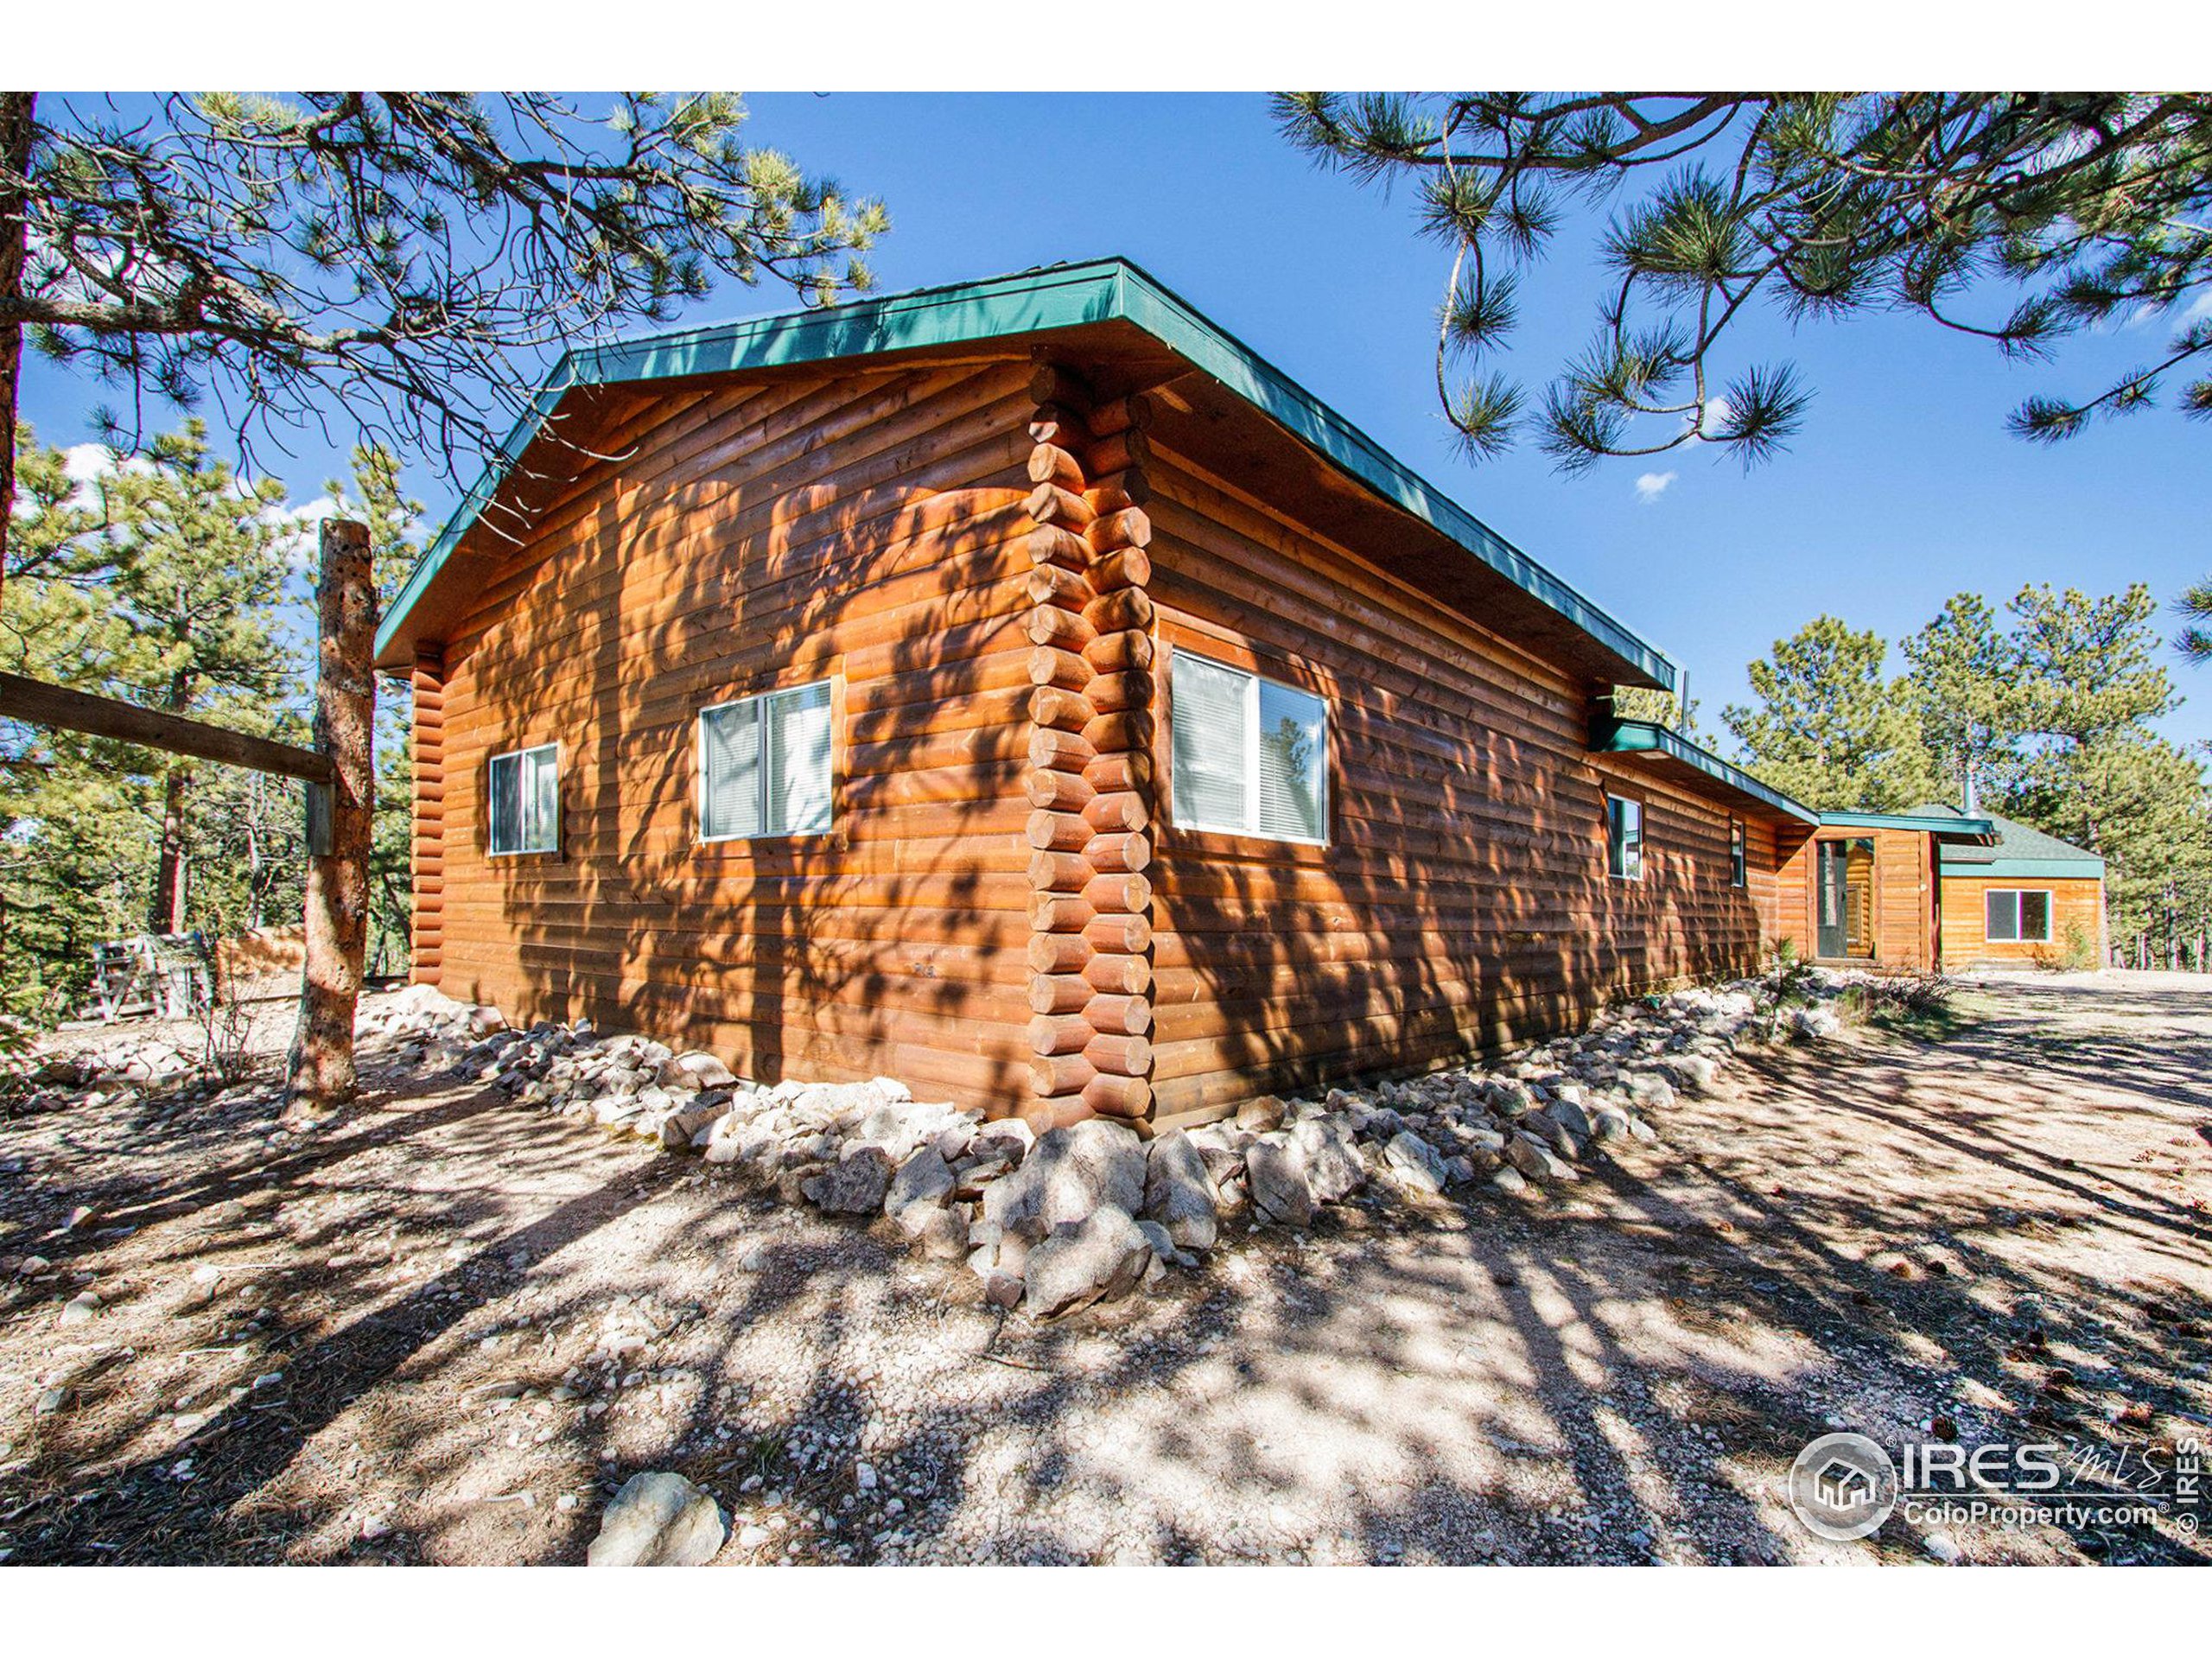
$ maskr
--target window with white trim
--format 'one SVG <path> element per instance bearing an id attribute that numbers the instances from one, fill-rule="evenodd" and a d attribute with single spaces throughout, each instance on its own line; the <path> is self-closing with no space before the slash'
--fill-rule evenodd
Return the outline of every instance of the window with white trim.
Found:
<path id="1" fill-rule="evenodd" d="M 550 744 L 491 756 L 487 762 L 488 807 L 488 853 L 493 856 L 556 852 L 559 849 L 558 745 Z"/>
<path id="2" fill-rule="evenodd" d="M 1730 823 L 1730 867 L 1732 888 L 1741 889 L 1747 886 L 1747 848 L 1746 828 L 1743 821 L 1732 819 Z"/>
<path id="3" fill-rule="evenodd" d="M 1609 793 L 1605 797 L 1609 875 L 1614 879 L 1640 882 L 1643 872 L 1643 804 L 1637 800 Z"/>
<path id="4" fill-rule="evenodd" d="M 831 822 L 831 683 L 819 681 L 702 709 L 698 721 L 699 806 L 702 841 L 716 842 L 826 831 Z"/>
<path id="5" fill-rule="evenodd" d="M 1173 655 L 1171 685 L 1173 823 L 1180 828 L 1219 831 L 1320 845 L 1329 841 L 1328 707 L 1320 696 L 1178 649 Z"/>
<path id="6" fill-rule="evenodd" d="M 2050 943 L 2052 938 L 2052 895 L 2050 890 L 2013 890 L 1992 888 L 1985 892 L 1985 938 L 1991 942 Z"/>

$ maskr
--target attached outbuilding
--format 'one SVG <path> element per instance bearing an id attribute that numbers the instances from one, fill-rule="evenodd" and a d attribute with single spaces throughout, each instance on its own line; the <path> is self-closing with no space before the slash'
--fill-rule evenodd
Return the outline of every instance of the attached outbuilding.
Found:
<path id="1" fill-rule="evenodd" d="M 1931 972 L 1944 964 L 1941 861 L 1958 849 L 1986 846 L 1995 837 L 1995 820 L 1927 807 L 1904 813 L 1822 812 L 1813 832 L 1793 841 L 1783 861 L 1775 925 L 1812 959 L 1828 965 L 1905 972 Z"/>
<path id="2" fill-rule="evenodd" d="M 2105 863 L 2101 856 L 2006 817 L 1988 815 L 1995 834 L 1987 839 L 1946 840 L 1940 846 L 1939 866 L 1942 963 L 1959 972 L 1979 967 L 2102 965 L 2109 960 L 2104 885 Z M 1917 808 L 1922 815 L 1961 817 L 1951 808 Z"/>
<path id="3" fill-rule="evenodd" d="M 1802 927 L 1793 870 L 1823 830 L 1817 817 L 1671 734 L 1611 720 L 1616 687 L 1679 689 L 1675 664 L 1133 265 L 1109 260 L 654 337 L 574 354 L 405 586 L 379 634 L 378 664 L 415 687 L 415 975 L 523 1019 L 582 1017 L 715 1050 L 751 1078 L 899 1077 L 918 1090 L 1049 1124 L 1099 1113 L 1150 1127 L 1220 1115 L 1247 1097 L 1368 1071 L 1411 1071 L 1580 1022 L 1611 997 L 1690 976 L 1752 969 L 1764 942 Z"/>

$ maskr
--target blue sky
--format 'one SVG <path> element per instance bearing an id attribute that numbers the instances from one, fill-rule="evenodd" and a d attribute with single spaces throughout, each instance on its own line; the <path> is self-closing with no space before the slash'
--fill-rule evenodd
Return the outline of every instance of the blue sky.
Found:
<path id="1" fill-rule="evenodd" d="M 1688 668 L 1705 726 L 1717 730 L 1721 704 L 1746 696 L 1743 665 L 1822 610 L 1900 638 L 1961 589 L 2001 601 L 2030 581 L 2107 591 L 2140 579 L 2164 601 L 2212 569 L 2212 429 L 2152 411 L 2047 449 L 2008 436 L 2003 416 L 2030 391 L 2080 391 L 2158 347 L 2160 326 L 2075 340 L 2053 365 L 2008 365 L 1988 346 L 1906 317 L 1873 316 L 1791 332 L 1771 318 L 1745 331 L 1746 356 L 1793 358 L 1818 395 L 1794 449 L 1747 475 L 1728 458 L 1694 449 L 1562 478 L 1531 448 L 1477 467 L 1459 458 L 1434 403 L 1429 352 L 1446 257 L 1414 234 L 1411 203 L 1320 172 L 1280 140 L 1256 95 L 755 95 L 751 135 L 888 202 L 894 226 L 873 258 L 884 289 L 953 281 L 1111 252 L 1132 257 Z M 1511 368 L 1536 385 L 1589 334 L 1599 288 L 1585 256 L 1592 226 L 1575 226 L 1528 281 Z M 48 442 L 79 442 L 104 391 L 41 362 L 27 374 L 25 411 Z M 2164 726 L 2179 741 L 2212 740 L 2212 671 L 2171 667 L 2188 703 Z M 786 308 L 784 292 L 731 288 L 696 320 Z M 283 469 L 299 499 L 315 495 L 337 458 L 311 448 Z M 414 486 L 439 523 L 456 489 L 425 474 Z M 1637 480 L 1673 474 L 1655 495 Z"/>

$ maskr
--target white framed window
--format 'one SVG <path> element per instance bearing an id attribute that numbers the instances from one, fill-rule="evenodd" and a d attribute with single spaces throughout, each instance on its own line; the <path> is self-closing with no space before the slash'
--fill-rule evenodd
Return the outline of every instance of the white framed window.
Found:
<path id="1" fill-rule="evenodd" d="M 1732 819 L 1730 823 L 1730 868 L 1731 885 L 1732 888 L 1742 889 L 1747 887 L 1747 848 L 1746 828 L 1743 821 Z"/>
<path id="2" fill-rule="evenodd" d="M 2050 890 L 1987 889 L 1985 894 L 1985 939 L 1993 942 L 2050 943 L 2052 938 L 2052 895 Z"/>
<path id="3" fill-rule="evenodd" d="M 493 755 L 488 760 L 488 853 L 496 856 L 557 852 L 559 849 L 558 744 L 549 744 Z"/>
<path id="4" fill-rule="evenodd" d="M 1608 873 L 1614 879 L 1640 882 L 1643 872 L 1643 804 L 1636 799 L 1607 793 L 1605 798 L 1606 821 Z"/>
<path id="5" fill-rule="evenodd" d="M 1171 684 L 1173 822 L 1177 826 L 1321 846 L 1329 841 L 1328 707 L 1321 697 L 1177 649 L 1173 655 Z"/>
<path id="6" fill-rule="evenodd" d="M 824 681 L 775 691 L 702 709 L 698 718 L 698 795 L 701 841 L 720 842 L 826 831 L 831 823 L 832 701 L 830 683 Z"/>

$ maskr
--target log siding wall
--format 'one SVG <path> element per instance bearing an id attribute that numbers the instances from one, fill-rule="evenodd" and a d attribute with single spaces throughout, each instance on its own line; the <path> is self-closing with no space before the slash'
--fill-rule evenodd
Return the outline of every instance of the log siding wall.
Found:
<path id="1" fill-rule="evenodd" d="M 431 644 L 418 648 L 410 677 L 413 808 L 410 842 L 411 916 L 410 942 L 410 976 L 414 982 L 435 986 L 441 984 L 443 957 L 444 824 L 444 661 L 442 647 Z"/>
<path id="2" fill-rule="evenodd" d="M 2094 953 L 2092 963 L 2102 965 L 2103 884 L 2096 879 L 2026 877 L 1979 877 L 1945 873 L 1941 879 L 1941 960 L 1945 969 L 1961 971 L 1980 965 L 2055 965 L 2065 959 L 2069 925 L 2077 929 Z M 2052 938 L 2049 941 L 1992 941 L 1986 938 L 1986 893 L 1991 890 L 2047 890 L 2052 894 Z"/>
<path id="3" fill-rule="evenodd" d="M 1162 1122 L 1210 1116 L 1257 1091 L 1296 1087 L 1364 1069 L 1414 1069 L 1582 1019 L 1611 996 L 1688 975 L 1753 968 L 1761 939 L 1761 894 L 1773 899 L 1774 828 L 1747 822 L 1748 888 L 1730 887 L 1728 809 L 1679 785 L 1587 753 L 1587 690 L 1503 639 L 1440 607 L 1155 444 L 1151 552 L 1161 658 L 1179 645 L 1317 693 L 1330 709 L 1332 834 L 1325 848 L 1174 828 L 1171 687 L 1162 686 L 1156 754 L 1166 778 L 1154 848 L 1154 1101 Z M 1607 878 L 1603 795 L 1609 786 L 1646 803 L 1644 877 L 1639 883 Z"/>
<path id="4" fill-rule="evenodd" d="M 1075 372 L 1046 363 L 1033 375 L 1028 513 L 1039 527 L 1032 540 L 1031 803 L 1033 1098 L 1022 1109 L 1046 1128 L 1096 1114 L 1142 1122 L 1151 1109 L 1151 906 L 1152 658 L 1146 461 L 1142 400 L 1096 398 Z"/>
<path id="5" fill-rule="evenodd" d="M 443 987 L 529 1018 L 581 1016 L 715 1048 L 743 1075 L 844 1079 L 887 1073 L 961 1099 L 1016 1099 L 1027 1087 L 1028 887 L 1023 787 L 1029 682 L 1027 360 L 919 371 L 882 370 L 652 396 L 595 448 L 626 457 L 588 467 L 548 508 L 446 642 Z M 696 797 L 697 711 L 715 702 L 825 678 L 833 682 L 833 824 L 826 834 L 702 844 Z M 492 753 L 553 740 L 562 743 L 562 848 L 556 855 L 486 859 L 483 760 Z"/>
<path id="6" fill-rule="evenodd" d="M 899 1077 L 916 1088 L 1050 1124 L 1097 1111 L 1154 1124 L 1217 1114 L 1252 1094 L 1367 1070 L 1407 1070 L 1562 1027 L 1618 995 L 1691 975 L 1749 969 L 1789 901 L 1776 825 L 1746 815 L 1749 886 L 1729 885 L 1729 807 L 1631 759 L 1587 753 L 1589 688 L 1502 637 L 1442 607 L 1158 443 L 1142 399 L 1098 395 L 1073 366 L 1034 368 L 1027 359 L 835 372 L 612 396 L 593 462 L 541 501 L 526 543 L 505 559 L 416 678 L 418 973 L 522 1019 L 581 1017 L 713 1048 L 754 1078 Z M 1318 693 L 1329 705 L 1331 839 L 1319 848 L 1172 829 L 1167 649 L 1178 644 Z M 696 715 L 709 704 L 825 678 L 833 685 L 833 826 L 823 835 L 702 844 L 697 827 Z M 562 744 L 560 851 L 491 860 L 484 853 L 486 758 L 549 741 Z M 1602 798 L 1612 787 L 1646 803 L 1643 880 L 1608 880 Z"/>

